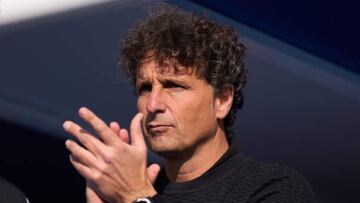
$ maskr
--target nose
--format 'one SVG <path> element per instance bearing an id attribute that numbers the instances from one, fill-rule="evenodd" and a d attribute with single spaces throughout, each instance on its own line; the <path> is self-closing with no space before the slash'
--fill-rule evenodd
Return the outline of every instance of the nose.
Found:
<path id="1" fill-rule="evenodd" d="M 165 112 L 166 105 L 165 105 L 163 96 L 161 90 L 156 90 L 158 89 L 153 88 L 150 95 L 149 99 L 146 106 L 146 110 L 151 113 L 161 113 Z"/>

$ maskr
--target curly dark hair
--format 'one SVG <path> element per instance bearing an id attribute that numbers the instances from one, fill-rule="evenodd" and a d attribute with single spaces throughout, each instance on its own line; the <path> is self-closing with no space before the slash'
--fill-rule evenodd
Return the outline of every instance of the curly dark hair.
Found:
<path id="1" fill-rule="evenodd" d="M 230 85 L 234 88 L 234 99 L 229 114 L 225 117 L 224 122 L 225 132 L 228 138 L 231 138 L 233 134 L 233 126 L 235 119 L 237 109 L 242 108 L 244 98 L 243 93 L 243 89 L 246 83 L 247 71 L 244 66 L 245 46 L 239 41 L 239 37 L 233 28 L 222 26 L 210 20 L 206 17 L 200 16 L 182 11 L 173 6 L 162 4 L 155 7 L 148 18 L 137 23 L 134 28 L 130 30 L 128 35 L 124 42 L 119 60 L 120 65 L 124 68 L 128 76 L 130 76 L 135 84 L 139 65 L 147 56 L 150 51 L 152 53 L 151 57 L 160 65 L 171 61 L 175 71 L 179 71 L 179 65 L 188 69 L 195 70 L 198 75 L 209 83 L 215 89 L 215 94 L 219 94 Z"/>

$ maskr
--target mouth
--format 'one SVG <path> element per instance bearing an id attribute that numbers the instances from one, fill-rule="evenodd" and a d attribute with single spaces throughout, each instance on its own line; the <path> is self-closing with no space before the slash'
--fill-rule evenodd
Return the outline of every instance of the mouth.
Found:
<path id="1" fill-rule="evenodd" d="M 164 124 L 148 124 L 147 126 L 147 130 L 152 133 L 161 133 L 167 131 L 171 126 L 172 128 L 172 125 Z"/>

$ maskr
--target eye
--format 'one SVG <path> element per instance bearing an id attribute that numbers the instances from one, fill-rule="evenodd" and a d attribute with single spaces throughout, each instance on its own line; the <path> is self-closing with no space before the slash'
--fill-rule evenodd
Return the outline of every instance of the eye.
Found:
<path id="1" fill-rule="evenodd" d="M 147 92 L 151 92 L 152 88 L 153 87 L 149 84 L 142 84 L 138 87 L 137 88 L 136 93 L 138 94 L 136 95 L 141 95 Z"/>
<path id="2" fill-rule="evenodd" d="M 166 83 L 165 81 L 164 88 L 173 89 L 180 89 L 178 90 L 183 89 L 186 88 L 182 85 L 178 83 L 170 81 L 167 81 Z"/>

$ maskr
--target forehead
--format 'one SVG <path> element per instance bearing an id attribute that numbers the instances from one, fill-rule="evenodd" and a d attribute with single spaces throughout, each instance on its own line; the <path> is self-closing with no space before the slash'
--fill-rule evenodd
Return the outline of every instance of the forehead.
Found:
<path id="1" fill-rule="evenodd" d="M 158 64 L 156 61 L 152 59 L 153 60 L 147 60 L 141 63 L 138 68 L 137 71 L 136 77 L 136 81 L 151 80 L 155 77 L 158 78 L 169 78 L 178 79 L 186 77 L 195 77 L 200 79 L 195 72 L 196 72 L 194 68 L 190 67 L 186 67 L 179 65 L 172 65 L 169 63 Z"/>

